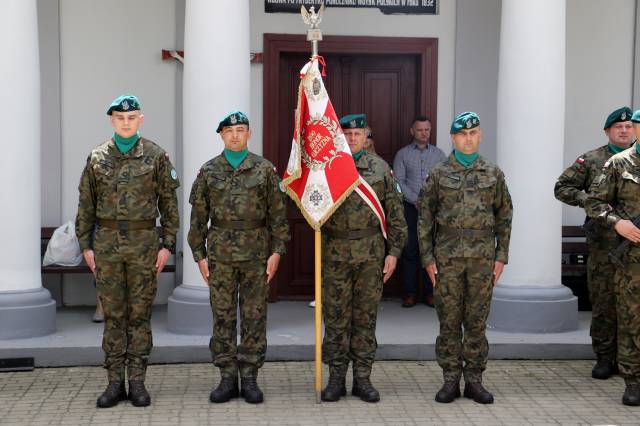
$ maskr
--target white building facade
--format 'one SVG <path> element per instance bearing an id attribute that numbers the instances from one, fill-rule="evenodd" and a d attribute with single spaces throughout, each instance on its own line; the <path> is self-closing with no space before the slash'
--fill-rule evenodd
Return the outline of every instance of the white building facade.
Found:
<path id="1" fill-rule="evenodd" d="M 299 15 L 265 13 L 264 0 L 148 0 L 93 2 L 82 0 L 8 0 L 2 4 L 0 31 L 11 46 L 4 54 L 0 83 L 4 97 L 0 119 L 12 143 L 1 161 L 0 174 L 15 186 L 3 185 L 2 198 L 12 211 L 3 215 L 0 235 L 8 236 L 0 249 L 0 338 L 42 335 L 53 331 L 56 303 L 64 293 L 65 305 L 93 304 L 96 295 L 89 276 L 40 277 L 39 227 L 54 227 L 76 217 L 78 180 L 89 150 L 111 136 L 112 130 L 104 113 L 111 100 L 123 92 L 133 92 L 141 99 L 146 119 L 141 132 L 167 150 L 180 175 L 181 228 L 175 274 L 162 274 L 156 304 L 169 303 L 170 328 L 181 333 L 209 334 L 212 325 L 207 291 L 185 242 L 190 210 L 188 194 L 199 165 L 223 150 L 215 131 L 218 120 L 227 112 L 238 109 L 248 112 L 253 132 L 250 150 L 262 155 L 264 120 L 270 115 L 263 110 L 265 87 L 263 62 L 249 62 L 250 54 L 263 53 L 264 34 L 304 34 L 306 29 Z M 481 117 L 484 137 L 480 152 L 503 168 L 514 200 L 514 225 L 510 261 L 494 295 L 490 325 L 500 329 L 537 332 L 569 330 L 576 325 L 577 303 L 570 290 L 560 284 L 561 225 L 581 225 L 585 214 L 579 209 L 563 206 L 553 198 L 553 181 L 578 155 L 606 142 L 601 126 L 610 111 L 624 105 L 640 108 L 640 13 L 637 0 L 541 0 L 534 2 L 511 0 L 440 0 L 438 15 L 384 15 L 378 9 L 328 8 L 321 26 L 326 36 L 437 38 L 437 145 L 447 152 L 451 149 L 448 130 L 452 117 L 462 111 L 477 111 Z M 185 50 L 185 64 L 161 60 L 161 49 Z M 23 329 L 15 330 L 15 323 L 26 323 Z"/>

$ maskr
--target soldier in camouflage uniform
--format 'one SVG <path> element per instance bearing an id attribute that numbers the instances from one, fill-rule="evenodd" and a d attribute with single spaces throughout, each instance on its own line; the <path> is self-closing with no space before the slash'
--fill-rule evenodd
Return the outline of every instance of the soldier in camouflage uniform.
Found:
<path id="1" fill-rule="evenodd" d="M 407 238 L 407 228 L 403 213 L 402 202 L 399 185 L 395 180 L 388 165 L 379 157 L 364 150 L 366 121 L 364 114 L 344 116 L 340 121 L 355 161 L 359 174 L 372 186 L 385 211 L 388 234 L 385 258 L 385 241 L 381 231 L 379 219 L 357 193 L 353 192 L 323 226 L 322 239 L 324 319 L 325 331 L 323 346 L 324 362 L 329 365 L 330 375 L 327 387 L 322 391 L 321 398 L 325 401 L 336 401 L 346 394 L 345 379 L 349 361 L 353 362 L 354 383 L 352 393 L 367 402 L 377 402 L 380 398 L 378 391 L 371 385 L 370 376 L 377 346 L 375 334 L 377 313 L 384 283 L 392 276 Z"/>
<path id="2" fill-rule="evenodd" d="M 624 379 L 626 387 L 622 400 L 624 405 L 640 406 L 640 229 L 631 222 L 640 216 L 640 145 L 636 145 L 613 156 L 605 163 L 602 174 L 597 177 L 590 188 L 588 197 L 585 203 L 585 210 L 590 218 L 598 220 L 606 232 L 620 235 L 619 241 L 628 240 L 632 243 L 622 257 L 623 266 L 618 266 L 614 274 L 618 328 L 617 360 L 620 372 Z M 633 115 L 634 122 L 640 123 L 640 110 Z"/>
<path id="3" fill-rule="evenodd" d="M 616 233 L 607 232 L 587 232 L 587 243 L 589 251 L 587 262 L 587 277 L 590 300 L 592 305 L 591 337 L 593 350 L 597 357 L 597 362 L 592 370 L 592 377 L 598 379 L 607 379 L 617 371 L 617 338 L 617 322 L 615 294 L 613 277 L 616 269 L 607 254 L 617 243 Z M 586 153 L 580 157 L 560 175 L 554 189 L 555 197 L 566 204 L 583 208 L 591 184 L 600 173 L 605 162 L 613 155 L 629 147 L 633 140 L 633 132 L 631 122 L 632 111 L 626 106 L 612 112 L 605 121 L 604 131 L 609 140 L 608 144 Z"/>
<path id="4" fill-rule="evenodd" d="M 97 407 L 110 407 L 127 398 L 124 381 L 126 368 L 129 381 L 129 398 L 134 406 L 146 406 L 150 404 L 150 397 L 144 385 L 146 368 L 152 345 L 152 336 L 150 320 L 153 301 L 156 293 L 157 278 L 175 248 L 179 219 L 176 190 L 179 185 L 177 174 L 164 150 L 150 140 L 141 137 L 137 131 L 144 120 L 137 97 L 131 95 L 124 95 L 113 101 L 107 112 L 115 131 L 113 137 L 95 148 L 89 156 L 80 181 L 76 231 L 86 262 L 96 277 L 97 292 L 103 306 L 105 321 L 102 347 L 105 353 L 105 367 L 108 371 L 109 385 L 97 401 Z M 156 228 L 158 211 L 164 238 L 160 241 Z"/>
<path id="5" fill-rule="evenodd" d="M 434 284 L 435 305 L 440 323 L 440 332 L 436 342 L 437 362 L 443 370 L 444 384 L 434 399 L 439 402 L 448 403 L 460 396 L 459 381 L 463 373 L 465 381 L 464 396 L 484 404 L 493 403 L 493 395 L 482 386 L 482 374 L 486 367 L 488 347 L 485 331 L 490 307 L 493 287 L 498 280 L 507 261 L 512 219 L 512 205 L 503 171 L 477 154 L 478 146 L 481 140 L 480 120 L 476 113 L 468 112 L 459 115 L 453 122 L 450 131 L 455 149 L 446 161 L 433 168 L 420 193 L 418 200 L 418 234 L 422 263 Z"/>
<path id="6" fill-rule="evenodd" d="M 290 239 L 284 195 L 279 188 L 280 181 L 275 168 L 268 160 L 247 151 L 247 142 L 251 135 L 248 118 L 242 112 L 234 112 L 221 121 L 217 130 L 224 142 L 224 152 L 203 165 L 192 187 L 189 201 L 192 205 L 191 222 L 188 241 L 202 275 L 210 289 L 210 301 L 214 315 L 215 323 L 210 344 L 214 364 L 220 369 L 221 382 L 210 394 L 210 401 L 217 403 L 226 402 L 240 394 L 250 403 L 262 403 L 263 395 L 256 382 L 258 370 L 264 363 L 267 344 L 266 331 L 268 284 L 275 275 L 281 255 L 285 253 L 285 244 Z M 241 328 L 241 344 L 237 346 L 237 317 L 238 301 L 240 306 Z M 238 388 L 238 369 L 241 377 L 241 393 Z"/>

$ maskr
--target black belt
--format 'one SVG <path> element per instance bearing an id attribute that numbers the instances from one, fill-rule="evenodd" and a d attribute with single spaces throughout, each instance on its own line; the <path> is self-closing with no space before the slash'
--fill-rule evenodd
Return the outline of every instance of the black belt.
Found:
<path id="1" fill-rule="evenodd" d="M 266 225 L 266 219 L 258 220 L 212 220 L 212 226 L 226 229 L 241 230 L 250 230 L 265 227 Z"/>
<path id="2" fill-rule="evenodd" d="M 438 224 L 436 232 L 451 236 L 466 237 L 495 237 L 495 232 L 491 229 L 469 229 L 453 228 L 445 226 L 439 225 Z"/>
<path id="3" fill-rule="evenodd" d="M 156 225 L 156 219 L 146 220 L 134 220 L 130 221 L 124 220 L 97 219 L 97 226 L 116 230 L 125 231 L 134 230 L 155 229 Z"/>
<path id="4" fill-rule="evenodd" d="M 376 235 L 380 233 L 380 228 L 376 227 L 362 229 L 345 231 L 333 230 L 328 229 L 323 231 L 330 237 L 340 239 L 355 240 L 367 237 Z"/>

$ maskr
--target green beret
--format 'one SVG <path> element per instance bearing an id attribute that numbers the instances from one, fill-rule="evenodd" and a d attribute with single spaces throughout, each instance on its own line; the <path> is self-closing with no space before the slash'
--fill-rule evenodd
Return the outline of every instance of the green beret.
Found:
<path id="1" fill-rule="evenodd" d="M 365 128 L 367 124 L 366 121 L 366 114 L 350 114 L 342 117 L 339 122 L 342 128 L 346 129 Z"/>
<path id="2" fill-rule="evenodd" d="M 239 111 L 235 111 L 226 116 L 221 122 L 220 120 L 216 133 L 220 133 L 224 127 L 238 125 L 245 125 L 249 126 L 249 119 L 244 113 Z"/>
<path id="3" fill-rule="evenodd" d="M 456 116 L 451 125 L 450 134 L 454 134 L 464 129 L 471 129 L 480 126 L 480 119 L 478 115 L 474 112 L 464 112 Z"/>
<path id="4" fill-rule="evenodd" d="M 636 123 L 640 123 L 640 109 L 636 111 L 635 111 L 632 116 L 631 119 L 632 122 Z"/>
<path id="5" fill-rule="evenodd" d="M 113 100 L 107 111 L 107 115 L 112 115 L 112 111 L 124 112 L 128 112 L 133 111 L 140 110 L 140 103 L 138 99 L 135 95 L 129 94 L 124 94 Z"/>
<path id="6" fill-rule="evenodd" d="M 605 130 L 611 127 L 614 123 L 628 121 L 632 119 L 633 112 L 630 108 L 625 106 L 614 111 L 608 116 L 605 122 L 604 127 Z"/>

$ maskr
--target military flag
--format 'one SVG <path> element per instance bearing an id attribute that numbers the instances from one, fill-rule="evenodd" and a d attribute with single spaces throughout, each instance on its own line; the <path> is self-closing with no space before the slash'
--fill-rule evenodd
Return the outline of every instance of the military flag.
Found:
<path id="1" fill-rule="evenodd" d="M 300 72 L 301 81 L 298 92 L 298 98 L 290 157 L 284 174 L 282 184 L 287 193 L 296 203 L 312 228 L 317 232 L 354 189 L 378 217 L 383 234 L 386 239 L 386 223 L 383 208 L 374 190 L 358 173 L 348 145 L 322 79 L 324 72 L 324 59 L 320 56 L 313 56 Z M 322 73 L 319 65 L 323 66 Z"/>

